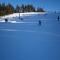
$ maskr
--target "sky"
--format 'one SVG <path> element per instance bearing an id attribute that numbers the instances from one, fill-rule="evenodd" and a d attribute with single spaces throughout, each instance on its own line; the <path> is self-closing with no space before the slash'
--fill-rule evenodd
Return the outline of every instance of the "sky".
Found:
<path id="1" fill-rule="evenodd" d="M 18 5 L 16 4 L 20 5 L 25 4 L 23 5 L 27 4 L 31 4 L 35 7 L 38 8 L 36 7 L 40 7 L 48 11 L 59 11 L 60 9 L 60 0 L 0 0 L 0 3 L 6 3 L 6 4 L 10 3 L 14 6 Z"/>

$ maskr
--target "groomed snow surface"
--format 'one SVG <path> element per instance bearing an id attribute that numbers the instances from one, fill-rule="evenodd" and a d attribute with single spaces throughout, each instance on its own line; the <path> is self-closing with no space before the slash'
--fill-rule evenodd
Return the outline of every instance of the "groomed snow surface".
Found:
<path id="1" fill-rule="evenodd" d="M 45 14 L 39 13 L 31 13 L 33 14 L 29 13 L 23 14 L 20 16 L 20 20 L 19 17 L 19 13 L 14 13 L 14 14 L 3 17 L 1 17 L 0 22 L 0 60 L 60 60 L 60 21 L 58 21 L 57 17 L 60 16 L 60 14 L 54 13 L 43 13 Z M 8 20 L 8 22 L 5 22 L 4 19 L 7 18 Z M 39 24 L 39 21 L 41 21 L 41 24 Z"/>

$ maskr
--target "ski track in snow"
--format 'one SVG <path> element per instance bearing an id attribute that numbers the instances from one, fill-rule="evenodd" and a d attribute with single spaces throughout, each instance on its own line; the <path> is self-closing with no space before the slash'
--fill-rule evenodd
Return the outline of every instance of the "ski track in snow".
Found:
<path id="1" fill-rule="evenodd" d="M 11 32 L 25 32 L 36 33 L 46 35 L 56 36 L 60 37 L 60 34 L 58 34 L 50 32 L 44 31 L 40 31 L 28 30 L 22 30 L 10 29 L 0 29 L 0 31 L 4 31 Z"/>
<path id="2" fill-rule="evenodd" d="M 12 23 L 17 24 L 19 23 L 24 24 L 37 24 L 39 22 L 20 22 L 12 21 L 8 21 L 8 23 Z M 5 21 L 0 21 L 1 24 L 1 22 L 5 23 Z"/>

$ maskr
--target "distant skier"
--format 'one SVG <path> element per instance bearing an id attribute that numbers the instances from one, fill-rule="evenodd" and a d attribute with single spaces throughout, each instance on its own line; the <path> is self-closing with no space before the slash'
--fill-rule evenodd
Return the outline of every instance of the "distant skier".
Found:
<path id="1" fill-rule="evenodd" d="M 5 19 L 5 22 L 8 22 L 8 19 Z"/>
<path id="2" fill-rule="evenodd" d="M 19 16 L 19 19 L 22 20 L 24 19 Z"/>
<path id="3" fill-rule="evenodd" d="M 58 18 L 57 18 L 59 22 L 60 17 L 59 19 L 59 15 Z"/>
<path id="4" fill-rule="evenodd" d="M 41 21 L 39 19 L 39 25 L 41 25 Z"/>
<path id="5" fill-rule="evenodd" d="M 19 17 L 19 20 L 23 20 L 23 18 Z"/>

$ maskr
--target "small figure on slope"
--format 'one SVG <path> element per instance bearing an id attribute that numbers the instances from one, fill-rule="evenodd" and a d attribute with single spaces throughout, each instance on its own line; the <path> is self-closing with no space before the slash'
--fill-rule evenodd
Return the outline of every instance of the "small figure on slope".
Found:
<path id="1" fill-rule="evenodd" d="M 39 25 L 41 25 L 41 21 L 39 19 Z"/>
<path id="2" fill-rule="evenodd" d="M 59 19 L 59 15 L 58 18 L 57 18 L 59 22 L 60 17 Z"/>

